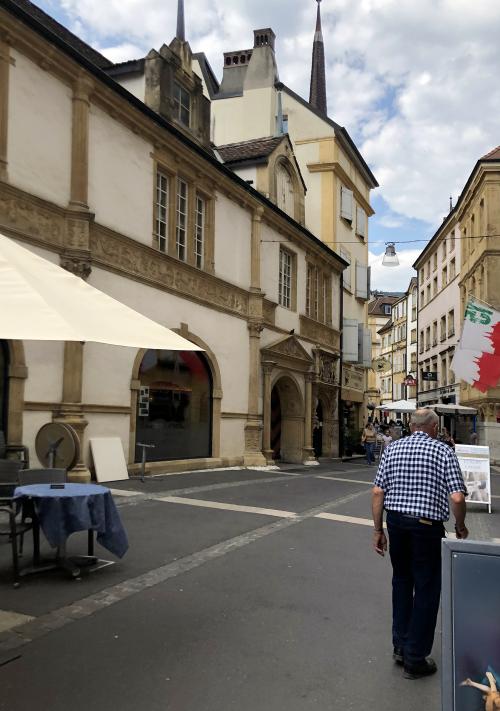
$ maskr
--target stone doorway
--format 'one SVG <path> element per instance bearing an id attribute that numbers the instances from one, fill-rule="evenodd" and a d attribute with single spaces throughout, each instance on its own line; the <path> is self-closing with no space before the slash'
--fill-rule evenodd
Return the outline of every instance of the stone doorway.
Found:
<path id="1" fill-rule="evenodd" d="M 297 463 L 302 463 L 304 439 L 304 407 L 302 395 L 295 381 L 290 376 L 282 376 L 276 382 L 271 393 L 271 407 L 272 411 L 271 422 L 271 445 L 273 452 L 273 459 L 279 459 L 284 462 Z"/>

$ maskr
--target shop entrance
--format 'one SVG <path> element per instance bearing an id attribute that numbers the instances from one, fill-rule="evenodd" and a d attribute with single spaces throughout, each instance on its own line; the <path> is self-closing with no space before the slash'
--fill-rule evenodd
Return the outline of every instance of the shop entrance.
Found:
<path id="1" fill-rule="evenodd" d="M 213 389 L 211 373 L 204 355 L 196 352 L 148 350 L 144 356 L 139 370 L 140 388 L 136 427 L 136 442 L 154 445 L 154 449 L 148 451 L 148 461 L 159 461 L 210 457 L 212 436 L 212 393 Z M 141 461 L 141 449 L 136 446 L 135 461 Z"/>

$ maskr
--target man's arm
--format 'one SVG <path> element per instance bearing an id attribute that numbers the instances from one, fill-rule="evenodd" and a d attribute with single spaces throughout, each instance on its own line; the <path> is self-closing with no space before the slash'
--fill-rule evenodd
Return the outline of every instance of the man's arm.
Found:
<path id="1" fill-rule="evenodd" d="M 466 503 L 464 494 L 461 492 L 454 492 L 450 494 L 452 512 L 455 518 L 455 531 L 458 539 L 466 539 L 468 536 L 468 530 L 465 524 L 466 508 Z"/>
<path id="2" fill-rule="evenodd" d="M 383 528 L 384 490 L 377 486 L 374 486 L 372 490 L 372 513 L 374 525 L 373 540 L 373 546 L 375 550 L 379 555 L 384 556 L 385 552 L 387 549 L 387 540 Z"/>

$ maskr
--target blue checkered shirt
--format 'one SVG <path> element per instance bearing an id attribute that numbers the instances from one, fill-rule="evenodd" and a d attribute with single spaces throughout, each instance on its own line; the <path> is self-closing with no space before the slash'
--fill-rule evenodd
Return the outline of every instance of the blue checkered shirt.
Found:
<path id="1" fill-rule="evenodd" d="M 378 487 L 384 491 L 384 508 L 389 511 L 397 511 L 401 513 L 438 521 L 447 521 L 450 516 L 448 498 L 452 492 L 461 492 L 466 495 L 467 491 L 456 455 L 450 446 L 432 438 L 424 432 L 418 431 L 409 436 L 395 441 L 384 451 L 374 483 Z"/>

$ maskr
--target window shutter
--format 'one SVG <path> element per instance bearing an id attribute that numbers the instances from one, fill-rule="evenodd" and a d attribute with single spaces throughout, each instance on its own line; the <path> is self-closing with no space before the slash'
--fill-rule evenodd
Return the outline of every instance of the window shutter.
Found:
<path id="1" fill-rule="evenodd" d="M 372 362 L 372 351 L 371 331 L 365 327 L 363 323 L 358 323 L 358 362 L 362 364 L 365 367 L 370 367 Z"/>
<path id="2" fill-rule="evenodd" d="M 343 283 L 345 287 L 349 290 L 351 290 L 351 257 L 346 251 L 341 248 L 340 251 L 340 255 L 343 259 L 349 263 L 349 266 L 344 269 L 343 274 Z"/>
<path id="3" fill-rule="evenodd" d="M 343 319 L 343 359 L 345 362 L 358 363 L 358 321 L 351 319 Z"/>
<path id="4" fill-rule="evenodd" d="M 357 206 L 356 217 L 356 233 L 360 236 L 364 238 L 366 237 L 366 214 L 363 208 Z"/>
<path id="5" fill-rule="evenodd" d="M 347 188 L 341 187 L 341 217 L 347 220 L 352 222 L 353 216 L 353 192 Z"/>
<path id="6" fill-rule="evenodd" d="M 362 299 L 367 300 L 369 293 L 369 268 L 365 265 L 360 264 L 356 261 L 356 289 L 355 293 L 356 297 Z"/>

